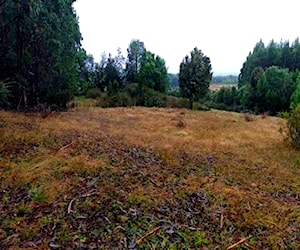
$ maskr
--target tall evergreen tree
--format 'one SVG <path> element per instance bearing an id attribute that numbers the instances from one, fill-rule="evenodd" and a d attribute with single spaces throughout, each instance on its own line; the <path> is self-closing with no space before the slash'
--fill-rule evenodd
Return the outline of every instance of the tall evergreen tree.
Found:
<path id="1" fill-rule="evenodd" d="M 132 40 L 129 46 L 127 51 L 128 53 L 128 57 L 126 63 L 126 71 L 125 69 L 126 75 L 126 79 L 128 83 L 138 82 L 137 81 L 137 76 L 141 68 L 142 64 L 142 58 L 146 50 L 144 43 L 139 40 Z"/>
<path id="2" fill-rule="evenodd" d="M 10 101 L 13 108 L 20 108 L 34 107 L 40 104 L 53 105 L 60 107 L 64 107 L 76 90 L 77 84 L 78 59 L 77 54 L 80 48 L 81 35 L 79 29 L 77 18 L 72 6 L 74 0 L 56 0 L 50 1 L 42 0 L 38 1 L 28 0 L 7 0 L 3 3 L 0 21 L 1 28 L 0 43 L 0 80 L 8 79 L 12 82 L 11 95 Z"/>
<path id="3" fill-rule="evenodd" d="M 240 72 L 239 77 L 239 87 L 250 83 L 253 72 L 256 68 L 260 67 L 265 70 L 269 67 L 273 66 L 277 66 L 282 68 L 286 68 L 290 71 L 294 72 L 300 69 L 300 48 L 299 39 L 296 39 L 292 45 L 288 41 L 277 43 L 272 39 L 266 48 L 261 40 L 257 43 L 252 52 L 250 52 L 243 65 Z"/>
<path id="4" fill-rule="evenodd" d="M 189 57 L 188 55 L 185 57 L 180 65 L 179 80 L 179 85 L 182 96 L 188 98 L 190 102 L 190 108 L 194 107 L 193 106 L 193 102 L 205 96 L 208 91 L 209 85 L 211 81 L 212 77 L 212 69 L 211 65 L 210 58 L 204 55 L 201 50 L 196 47 L 191 52 Z"/>

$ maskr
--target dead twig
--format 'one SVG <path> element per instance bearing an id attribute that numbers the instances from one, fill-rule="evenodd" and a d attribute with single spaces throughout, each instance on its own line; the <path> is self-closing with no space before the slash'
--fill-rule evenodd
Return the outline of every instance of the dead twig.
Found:
<path id="1" fill-rule="evenodd" d="M 136 244 L 139 244 L 144 240 L 154 234 L 161 229 L 159 228 L 161 227 L 157 227 L 155 228 L 140 238 L 136 240 Z"/>
<path id="2" fill-rule="evenodd" d="M 224 217 L 223 213 L 221 213 L 220 222 L 220 229 L 222 229 L 224 224 Z"/>
<path id="3" fill-rule="evenodd" d="M 244 243 L 245 245 L 246 246 L 251 249 L 255 249 L 256 248 L 252 246 L 246 242 Z"/>
<path id="4" fill-rule="evenodd" d="M 71 146 L 73 143 L 73 141 L 70 142 L 70 143 L 60 148 L 58 151 L 59 152 L 64 150 Z"/>
<path id="5" fill-rule="evenodd" d="M 72 199 L 69 204 L 68 207 L 67 212 L 69 215 L 72 211 L 72 205 L 75 200 L 76 199 Z"/>
<path id="6" fill-rule="evenodd" d="M 241 238 L 240 241 L 239 241 L 236 243 L 228 247 L 227 250 L 234 249 L 235 248 L 246 241 L 252 237 L 253 236 L 250 236 L 246 238 Z"/>
<path id="7" fill-rule="evenodd" d="M 149 180 L 154 186 L 159 187 L 161 186 L 159 185 L 154 181 L 150 178 L 148 178 Z"/>
<path id="8" fill-rule="evenodd" d="M 92 191 L 92 192 L 81 195 L 82 199 L 83 198 L 89 197 L 94 195 L 98 195 L 100 193 L 97 191 Z"/>
<path id="9" fill-rule="evenodd" d="M 196 231 L 200 229 L 199 228 L 191 227 L 187 225 L 182 225 L 179 227 L 182 227 L 188 229 L 192 231 Z"/>

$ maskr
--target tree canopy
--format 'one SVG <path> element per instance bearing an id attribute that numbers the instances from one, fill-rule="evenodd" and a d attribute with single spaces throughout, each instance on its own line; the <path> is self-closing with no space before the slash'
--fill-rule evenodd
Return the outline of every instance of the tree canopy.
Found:
<path id="1" fill-rule="evenodd" d="M 188 55 L 185 57 L 180 65 L 179 80 L 179 85 L 182 96 L 188 98 L 190 102 L 190 109 L 193 105 L 193 102 L 205 96 L 208 91 L 209 85 L 211 81 L 212 77 L 210 58 L 204 55 L 201 50 L 196 47 L 190 52 L 190 58 Z"/>
<path id="2" fill-rule="evenodd" d="M 267 46 L 260 40 L 255 46 L 252 52 L 250 52 L 243 65 L 240 72 L 239 79 L 239 86 L 242 86 L 250 82 L 252 73 L 256 68 L 260 67 L 265 70 L 267 68 L 273 66 L 277 66 L 283 68 L 288 68 L 290 72 L 295 72 L 300 69 L 300 48 L 299 39 L 297 38 L 291 45 L 288 41 L 277 43 L 272 40 L 270 42 Z"/>
<path id="3" fill-rule="evenodd" d="M 291 108 L 295 108 L 299 102 L 298 97 L 299 93 L 298 82 L 300 67 L 300 48 L 299 41 L 297 38 L 291 45 L 288 41 L 277 43 L 272 40 L 267 46 L 260 40 L 249 54 L 244 63 L 239 76 L 239 81 L 238 90 L 231 91 L 223 89 L 211 94 L 211 98 L 212 106 L 233 110 L 244 110 L 259 113 L 264 112 L 268 112 L 272 114 L 277 114 L 278 112 L 287 111 Z M 233 102 L 225 101 L 224 96 L 226 92 L 227 96 L 231 95 L 231 100 L 236 100 Z"/>

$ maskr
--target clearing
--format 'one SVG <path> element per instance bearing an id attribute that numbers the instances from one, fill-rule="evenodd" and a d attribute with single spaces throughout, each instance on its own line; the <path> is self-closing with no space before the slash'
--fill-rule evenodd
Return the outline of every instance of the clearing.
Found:
<path id="1" fill-rule="evenodd" d="M 0 249 L 225 249 L 239 242 L 238 249 L 300 249 L 300 153 L 292 149 L 285 143 L 279 129 L 285 125 L 285 121 L 279 118 L 255 116 L 248 123 L 242 114 L 217 111 L 202 112 L 174 109 L 142 108 L 118 108 L 112 109 L 83 108 L 55 114 L 44 119 L 37 115 L 0 112 Z"/>

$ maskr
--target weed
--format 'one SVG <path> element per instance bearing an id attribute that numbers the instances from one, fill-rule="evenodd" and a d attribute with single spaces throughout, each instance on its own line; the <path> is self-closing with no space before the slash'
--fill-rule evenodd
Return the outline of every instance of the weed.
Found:
<path id="1" fill-rule="evenodd" d="M 138 205 L 142 204 L 143 206 L 147 205 L 147 204 L 149 200 L 149 198 L 143 194 L 130 193 L 128 196 L 128 201 L 129 203 L 134 205 Z"/>
<path id="2" fill-rule="evenodd" d="M 98 211 L 100 208 L 100 206 L 96 203 L 88 199 L 86 199 L 86 200 L 82 202 L 82 203 L 78 205 L 78 209 L 84 212 L 91 211 L 89 210 Z"/>
<path id="3" fill-rule="evenodd" d="M 182 116 L 178 116 L 172 119 L 174 125 L 179 128 L 183 128 L 186 127 L 186 122 L 185 122 L 183 117 Z"/>
<path id="4" fill-rule="evenodd" d="M 29 190 L 29 195 L 30 199 L 34 202 L 46 203 L 48 200 L 48 198 L 46 194 L 43 186 L 39 186 L 31 188 L 31 190 Z"/>
<path id="5" fill-rule="evenodd" d="M 42 226 L 46 226 L 50 224 L 52 220 L 52 216 L 51 215 L 47 215 L 42 217 L 39 219 L 39 224 Z"/>
<path id="6" fill-rule="evenodd" d="M 6 123 L 2 122 L 0 122 L 0 128 L 6 128 L 8 125 Z"/>
<path id="7" fill-rule="evenodd" d="M 248 122 L 254 121 L 254 116 L 249 113 L 244 113 L 244 119 L 247 123 Z"/>
<path id="8" fill-rule="evenodd" d="M 25 214 L 33 212 L 32 211 L 32 207 L 28 204 L 26 204 L 23 202 L 19 204 L 16 211 L 17 216 L 21 216 L 20 217 L 25 215 Z"/>

